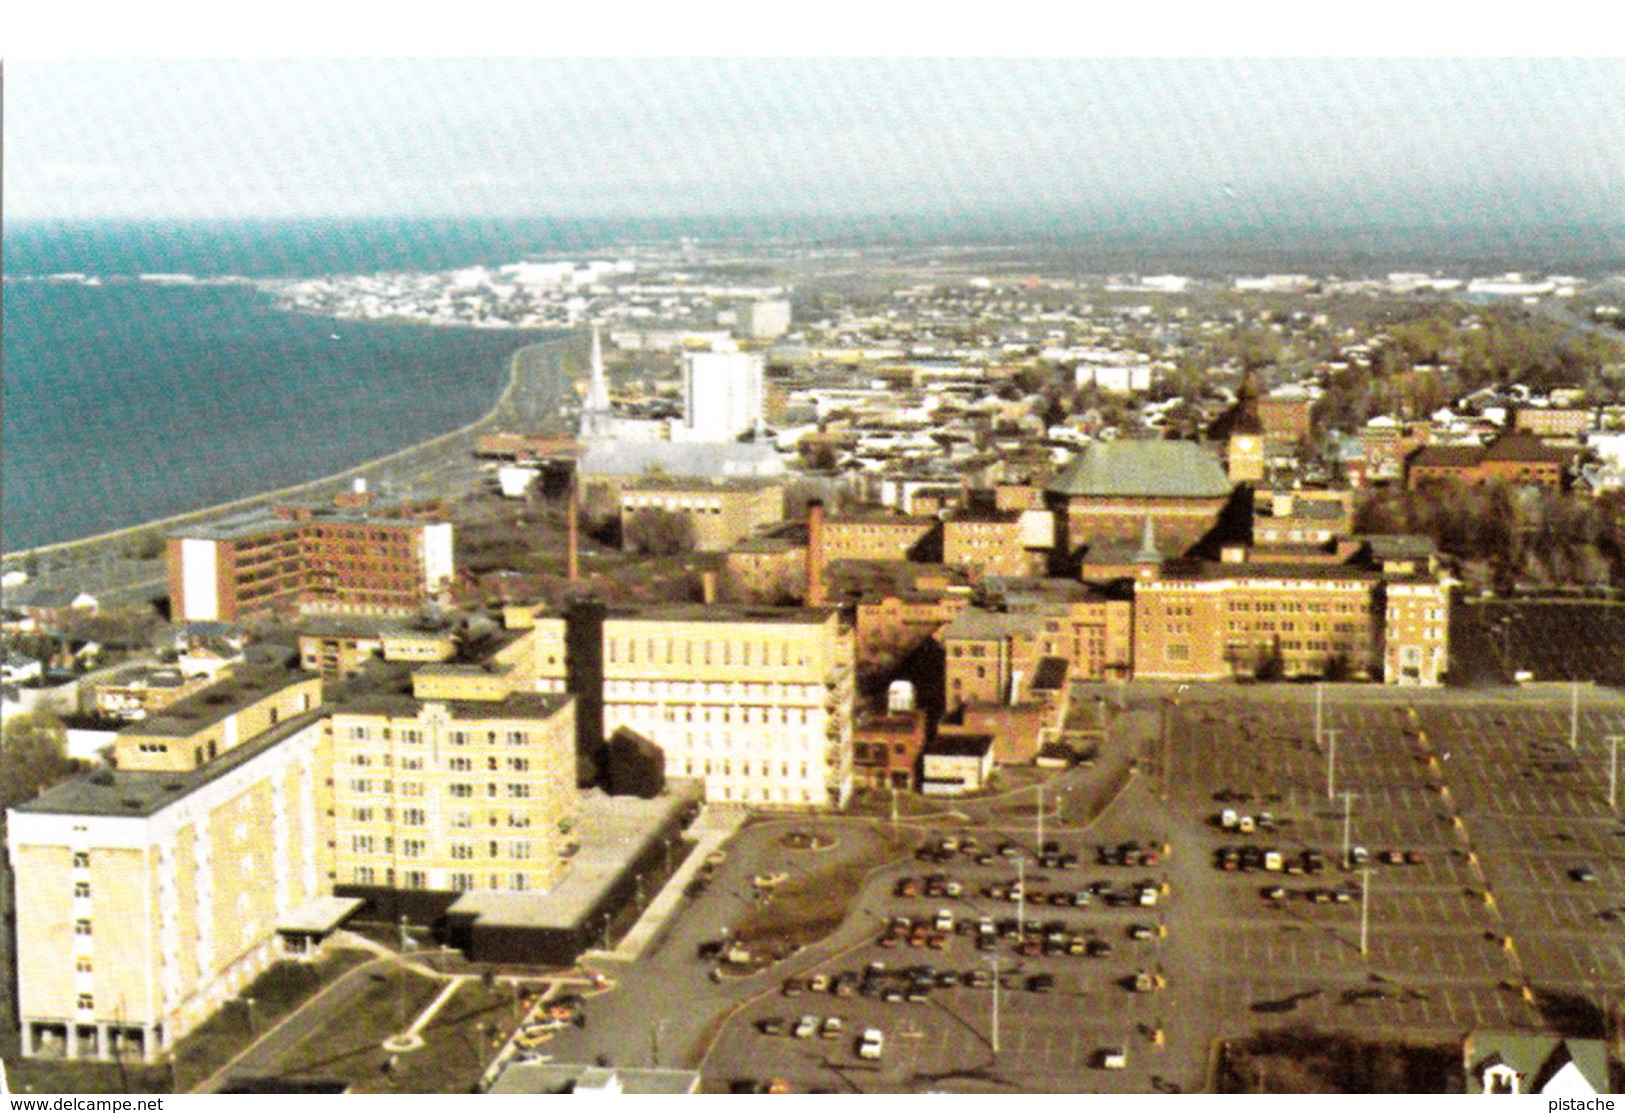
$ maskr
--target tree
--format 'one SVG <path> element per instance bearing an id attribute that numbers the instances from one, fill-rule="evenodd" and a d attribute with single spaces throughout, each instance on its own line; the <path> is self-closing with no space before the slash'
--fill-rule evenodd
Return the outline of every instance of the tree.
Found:
<path id="1" fill-rule="evenodd" d="M 69 758 L 66 753 L 66 732 L 61 722 L 47 712 L 15 715 L 0 731 L 0 806 L 10 807 L 33 798 L 41 790 L 73 776 L 86 768 L 85 763 Z"/>
<path id="2" fill-rule="evenodd" d="M 626 523 L 624 541 L 629 550 L 655 556 L 668 556 L 693 550 L 693 531 L 691 522 L 685 515 L 656 508 L 642 508 L 630 515 Z"/>

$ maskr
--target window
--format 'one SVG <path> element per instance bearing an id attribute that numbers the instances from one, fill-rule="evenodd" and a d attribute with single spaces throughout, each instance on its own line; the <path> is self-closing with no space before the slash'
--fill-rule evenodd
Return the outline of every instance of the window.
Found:
<path id="1" fill-rule="evenodd" d="M 409 889 L 426 889 L 428 884 L 427 873 L 421 870 L 406 870 L 404 874 L 404 886 Z"/>
<path id="2" fill-rule="evenodd" d="M 509 849 L 509 856 L 515 859 L 528 859 L 530 856 L 531 846 L 528 840 L 518 839 L 510 840 Z"/>
<path id="3" fill-rule="evenodd" d="M 469 737 L 467 731 L 455 730 L 451 732 L 450 739 L 451 745 L 456 746 L 465 746 L 469 744 Z"/>
<path id="4" fill-rule="evenodd" d="M 474 856 L 474 851 L 471 845 L 464 843 L 456 843 L 452 845 L 450 855 L 453 860 L 472 860 Z"/>
<path id="5" fill-rule="evenodd" d="M 507 766 L 510 771 L 523 772 L 528 771 L 529 767 L 529 763 L 528 758 L 520 757 L 509 757 L 507 760 Z"/>
<path id="6" fill-rule="evenodd" d="M 453 783 L 449 785 L 449 793 L 452 798 L 469 798 L 473 796 L 473 788 L 471 784 L 463 783 Z"/>
<path id="7" fill-rule="evenodd" d="M 528 875 L 521 873 L 514 873 L 511 877 L 511 888 L 515 891 L 524 891 L 528 889 Z"/>
<path id="8" fill-rule="evenodd" d="M 401 841 L 401 852 L 404 857 L 421 857 L 425 854 L 426 844 L 423 839 L 407 838 Z"/>
<path id="9" fill-rule="evenodd" d="M 75 964 L 76 972 L 82 974 L 89 974 L 93 973 L 93 959 L 89 956 L 77 956 Z"/>
<path id="10" fill-rule="evenodd" d="M 507 744 L 516 746 L 520 746 L 528 744 L 529 738 L 527 732 L 519 730 L 512 730 L 507 732 L 506 737 Z"/>
<path id="11" fill-rule="evenodd" d="M 94 1000 L 93 995 L 87 993 L 77 994 L 76 1006 L 80 1011 L 94 1009 Z"/>
<path id="12" fill-rule="evenodd" d="M 89 936 L 93 935 L 91 921 L 88 919 L 79 919 L 75 921 L 74 930 L 75 934 L 79 936 Z"/>
<path id="13" fill-rule="evenodd" d="M 359 854 L 369 854 L 373 852 L 374 844 L 373 836 L 364 834 L 357 834 L 352 836 L 352 852 Z"/>
<path id="14" fill-rule="evenodd" d="M 467 829 L 472 827 L 472 815 L 468 812 L 459 811 L 454 813 L 451 817 L 450 823 L 453 828 L 460 829 Z"/>
<path id="15" fill-rule="evenodd" d="M 511 828 L 527 828 L 531 826 L 531 820 L 530 816 L 519 813 L 508 813 L 508 826 Z"/>
<path id="16" fill-rule="evenodd" d="M 88 852 L 75 852 L 72 857 L 72 867 L 76 869 L 85 869 L 89 868 L 90 862 L 90 856 Z"/>
<path id="17" fill-rule="evenodd" d="M 351 781 L 351 790 L 358 794 L 365 794 L 370 793 L 372 789 L 372 785 L 370 780 L 364 778 Z"/>
<path id="18" fill-rule="evenodd" d="M 472 770 L 472 763 L 471 759 L 465 756 L 453 757 L 449 759 L 449 770 L 459 772 L 468 772 Z"/>
<path id="19" fill-rule="evenodd" d="M 90 884 L 87 882 L 74 882 L 74 898 L 88 899 L 91 895 Z"/>
<path id="20" fill-rule="evenodd" d="M 472 874 L 460 872 L 450 874 L 450 884 L 453 891 L 464 892 L 474 889 L 474 878 Z"/>
<path id="21" fill-rule="evenodd" d="M 411 807 L 401 809 L 401 823 L 408 826 L 422 826 L 426 823 L 425 811 L 420 808 Z"/>
<path id="22" fill-rule="evenodd" d="M 373 809 L 370 807 L 357 807 L 352 810 L 352 817 L 355 822 L 371 822 L 373 817 Z"/>
<path id="23" fill-rule="evenodd" d="M 507 787 L 507 797 L 516 799 L 527 798 L 530 796 L 530 785 L 522 783 L 510 783 Z"/>

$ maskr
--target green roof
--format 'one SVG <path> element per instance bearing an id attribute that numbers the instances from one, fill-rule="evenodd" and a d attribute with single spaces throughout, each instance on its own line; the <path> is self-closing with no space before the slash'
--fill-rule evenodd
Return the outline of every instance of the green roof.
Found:
<path id="1" fill-rule="evenodd" d="M 1116 440 L 1091 444 L 1051 482 L 1048 491 L 1065 496 L 1188 498 L 1221 498 L 1229 495 L 1232 485 L 1215 456 L 1201 445 L 1190 441 L 1164 440 Z"/>

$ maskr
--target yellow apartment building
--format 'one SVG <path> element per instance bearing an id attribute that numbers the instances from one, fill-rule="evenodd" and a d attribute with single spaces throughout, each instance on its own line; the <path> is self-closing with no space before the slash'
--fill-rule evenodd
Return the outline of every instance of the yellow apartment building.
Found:
<path id="1" fill-rule="evenodd" d="M 723 482 L 647 477 L 625 485 L 618 495 L 623 544 L 632 536 L 633 521 L 640 511 L 656 510 L 675 515 L 687 522 L 692 549 L 701 552 L 723 552 L 759 528 L 781 521 L 784 509 L 784 485 L 777 481 L 749 479 L 736 479 Z"/>
<path id="2" fill-rule="evenodd" d="M 547 889 L 566 872 L 568 832 L 577 820 L 574 701 L 567 695 L 510 689 L 496 674 L 457 676 L 442 671 L 453 666 L 432 666 L 415 674 L 410 690 L 373 693 L 348 700 L 331 715 L 335 825 L 334 878 L 340 893 L 372 889 L 529 891 Z"/>
<path id="3" fill-rule="evenodd" d="M 328 891 L 326 857 L 329 756 L 318 681 L 298 678 L 283 684 L 260 672 L 222 682 L 116 742 L 120 765 L 61 784 L 8 812 L 8 849 L 15 878 L 18 1005 L 24 1054 L 108 1059 L 114 1052 L 151 1059 L 202 1022 L 277 957 L 276 927 Z"/>

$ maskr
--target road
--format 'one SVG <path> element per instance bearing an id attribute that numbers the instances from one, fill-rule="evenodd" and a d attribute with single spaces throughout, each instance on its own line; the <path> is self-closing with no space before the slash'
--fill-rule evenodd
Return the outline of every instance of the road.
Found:
<path id="1" fill-rule="evenodd" d="M 477 436 L 496 429 L 536 430 L 547 434 L 571 431 L 561 412 L 576 402 L 574 383 L 584 371 L 581 338 L 573 336 L 529 347 L 516 353 L 509 387 L 486 417 L 464 429 L 321 480 L 158 523 L 128 529 L 103 537 L 39 549 L 31 562 L 37 570 L 25 590 L 89 591 L 105 606 L 150 604 L 168 593 L 164 559 L 134 559 L 126 553 L 146 531 L 178 526 L 182 521 L 202 521 L 284 499 L 320 499 L 346 489 L 356 477 L 366 479 L 370 489 L 384 496 L 410 491 L 454 501 L 481 489 L 487 478 L 472 453 Z M 7 554 L 7 568 L 25 563 L 14 554 Z"/>

